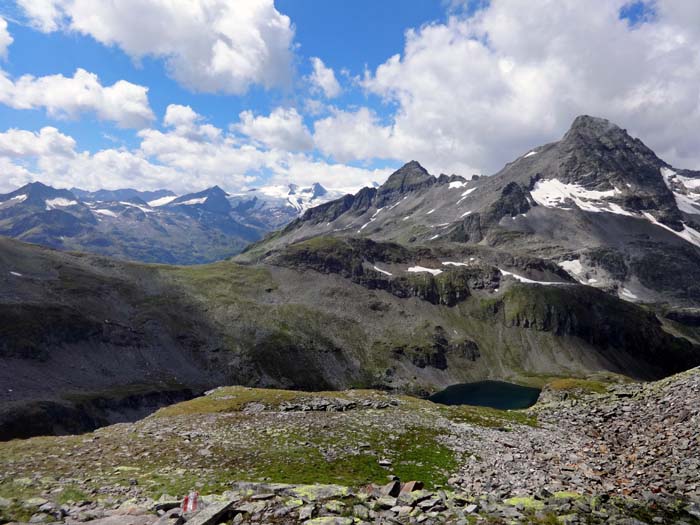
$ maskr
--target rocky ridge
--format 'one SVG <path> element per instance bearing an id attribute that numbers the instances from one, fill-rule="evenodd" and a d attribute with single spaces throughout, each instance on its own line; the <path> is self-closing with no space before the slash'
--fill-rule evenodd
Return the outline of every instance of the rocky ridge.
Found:
<path id="1" fill-rule="evenodd" d="M 246 250 L 253 255 L 318 236 L 359 237 L 398 243 L 404 246 L 426 246 L 475 245 L 492 247 L 518 255 L 536 256 L 559 265 L 577 282 L 603 290 L 630 302 L 667 304 L 677 308 L 700 305 L 700 289 L 695 286 L 700 260 L 700 172 L 675 168 L 655 155 L 643 142 L 607 120 L 583 115 L 577 118 L 560 141 L 536 147 L 506 165 L 502 170 L 488 177 L 432 176 L 416 161 L 409 162 L 392 174 L 383 185 L 312 208 L 282 231 Z"/>
<path id="2" fill-rule="evenodd" d="M 147 262 L 178 264 L 197 264 L 224 259 L 238 253 L 249 243 L 258 240 L 266 233 L 284 226 L 308 208 L 339 196 L 340 192 L 327 190 L 317 183 L 308 188 L 299 188 L 292 185 L 285 192 L 273 187 L 232 195 L 217 186 L 179 196 L 169 190 L 141 191 L 130 189 L 87 191 L 75 188 L 70 190 L 56 189 L 36 181 L 0 197 L 0 234 L 62 250 L 76 250 Z"/>

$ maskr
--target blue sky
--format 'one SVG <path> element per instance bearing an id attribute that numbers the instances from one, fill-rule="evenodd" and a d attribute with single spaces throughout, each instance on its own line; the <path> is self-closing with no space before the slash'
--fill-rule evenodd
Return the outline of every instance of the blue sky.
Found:
<path id="1" fill-rule="evenodd" d="M 37 178 L 59 186 L 173 188 L 180 192 L 216 183 L 230 190 L 271 183 L 320 181 L 328 186 L 351 189 L 382 179 L 407 160 L 418 159 L 434 173 L 491 173 L 529 148 L 560 137 L 576 114 L 589 113 L 607 117 L 635 132 L 670 161 L 699 168 L 699 143 L 685 132 L 700 123 L 699 73 L 686 74 L 693 62 L 700 63 L 700 10 L 678 0 L 600 2 L 595 12 L 576 1 L 533 0 L 526 6 L 515 0 L 485 2 L 377 0 L 334 1 L 300 0 L 216 0 L 175 3 L 158 0 L 124 0 L 116 5 L 102 0 L 0 1 L 0 123 L 0 191 Z"/>
<path id="2" fill-rule="evenodd" d="M 162 60 L 148 57 L 135 61 L 119 48 L 104 46 L 89 36 L 63 32 L 43 33 L 30 27 L 22 11 L 16 7 L 6 9 L 5 13 L 14 42 L 3 68 L 14 77 L 29 74 L 36 76 L 60 74 L 71 77 L 77 68 L 83 68 L 98 75 L 103 84 L 111 84 L 121 79 L 149 87 L 149 100 L 155 114 L 162 119 L 167 105 L 175 103 L 190 106 L 214 125 L 224 128 L 243 110 L 252 110 L 257 113 L 268 113 L 278 105 L 298 105 L 308 93 L 300 79 L 307 76 L 312 69 L 307 57 L 321 57 L 327 65 L 338 71 L 345 69 L 353 76 L 362 75 L 366 67 L 375 68 L 390 56 L 401 51 L 406 29 L 447 18 L 446 11 L 441 0 L 410 2 L 400 0 L 337 2 L 325 2 L 314 0 L 285 0 L 274 3 L 278 10 L 290 17 L 295 27 L 295 42 L 298 51 L 293 65 L 299 78 L 290 86 L 271 90 L 256 85 L 243 95 L 195 93 L 183 87 L 167 76 Z M 77 119 L 51 119 L 42 110 L 18 111 L 0 105 L 0 118 L 6 127 L 35 129 L 47 124 L 59 126 L 79 141 L 83 148 L 93 151 L 114 145 L 114 141 L 104 137 L 118 138 L 123 144 L 133 147 L 139 143 L 132 133 L 87 115 Z M 344 93 L 336 102 L 343 105 L 372 105 L 380 114 L 385 112 L 381 101 L 352 87 L 351 82 L 346 82 Z"/>

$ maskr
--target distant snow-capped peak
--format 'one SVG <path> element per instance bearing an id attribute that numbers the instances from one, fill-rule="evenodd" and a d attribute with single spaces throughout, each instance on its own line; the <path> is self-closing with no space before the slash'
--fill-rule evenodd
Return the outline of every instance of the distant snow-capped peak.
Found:
<path id="1" fill-rule="evenodd" d="M 255 198 L 268 204 L 268 206 L 287 207 L 293 208 L 297 213 L 301 214 L 307 209 L 337 198 L 344 193 L 338 190 L 329 190 L 317 182 L 308 187 L 301 187 L 295 183 L 265 186 L 251 189 L 245 192 L 235 194 L 231 196 L 231 200 L 238 201 L 248 200 Z"/>

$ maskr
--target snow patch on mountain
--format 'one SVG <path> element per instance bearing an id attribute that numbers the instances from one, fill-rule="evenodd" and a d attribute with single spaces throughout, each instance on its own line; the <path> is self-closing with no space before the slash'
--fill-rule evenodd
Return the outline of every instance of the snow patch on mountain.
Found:
<path id="1" fill-rule="evenodd" d="M 530 194 L 536 203 L 547 208 L 556 208 L 570 210 L 572 204 L 576 205 L 580 210 L 597 213 L 605 212 L 631 216 L 635 216 L 635 214 L 624 209 L 620 205 L 606 200 L 622 193 L 616 188 L 607 191 L 589 190 L 580 185 L 564 183 L 557 179 L 538 180 Z"/>
<path id="2" fill-rule="evenodd" d="M 206 202 L 208 197 L 202 197 L 200 198 L 196 198 L 188 200 L 183 202 L 177 203 L 177 204 L 190 206 L 202 204 Z"/>
<path id="3" fill-rule="evenodd" d="M 661 227 L 674 234 L 680 237 L 694 245 L 700 247 L 700 232 L 690 227 L 683 223 L 683 231 L 677 231 L 661 223 L 654 218 L 651 214 L 647 212 L 643 212 L 644 217 L 654 224 Z"/>
<path id="4" fill-rule="evenodd" d="M 373 269 L 378 272 L 384 274 L 388 276 L 392 276 L 392 273 L 389 272 L 381 269 L 376 266 L 373 266 Z"/>
<path id="5" fill-rule="evenodd" d="M 686 213 L 700 215 L 700 179 L 695 179 L 678 175 L 675 171 L 669 168 L 662 167 L 660 171 L 666 185 L 672 192 L 676 201 L 676 204 L 680 210 Z"/>
<path id="6" fill-rule="evenodd" d="M 638 300 L 640 298 L 628 289 L 627 288 L 623 288 L 618 296 L 622 299 L 634 302 Z"/>
<path id="7" fill-rule="evenodd" d="M 584 269 L 579 259 L 576 260 L 564 261 L 559 262 L 558 265 L 570 274 L 574 276 L 579 276 L 584 273 Z"/>
<path id="8" fill-rule="evenodd" d="M 311 186 L 302 188 L 295 184 L 262 186 L 264 187 L 250 189 L 245 192 L 235 194 L 231 196 L 231 201 L 248 201 L 255 198 L 268 206 L 283 207 L 288 207 L 294 209 L 298 215 L 302 215 L 308 209 L 343 196 L 345 192 L 338 190 L 328 190 L 319 183 L 315 183 Z"/>
<path id="9" fill-rule="evenodd" d="M 95 209 L 94 212 L 95 213 L 99 215 L 115 218 L 119 216 L 116 213 L 111 210 L 105 209 Z"/>
<path id="10" fill-rule="evenodd" d="M 60 198 L 48 199 L 45 202 L 46 206 L 46 210 L 50 210 L 63 207 L 69 207 L 78 205 L 77 201 L 59 197 Z"/>
<path id="11" fill-rule="evenodd" d="M 177 194 L 172 196 L 168 196 L 153 200 L 148 202 L 149 207 L 157 207 L 164 206 L 168 204 L 178 198 Z"/>
<path id="12" fill-rule="evenodd" d="M 13 197 L 4 202 L 7 202 L 14 201 L 15 205 L 16 204 L 26 201 L 28 197 L 27 196 L 26 194 L 21 194 Z"/>
<path id="13" fill-rule="evenodd" d="M 151 208 L 142 206 L 134 203 L 123 201 L 122 201 L 118 203 L 120 204 L 129 207 L 136 208 L 144 212 L 145 213 L 153 213 L 155 212 Z"/>
<path id="14" fill-rule="evenodd" d="M 465 190 L 461 195 L 461 197 L 457 203 L 458 204 L 459 204 L 467 198 L 470 194 L 476 190 L 476 188 L 472 188 Z"/>
<path id="15" fill-rule="evenodd" d="M 572 283 L 555 282 L 547 281 L 541 281 L 533 280 L 499 268 L 500 273 L 504 276 L 510 276 L 518 281 L 523 283 L 545 285 L 567 285 Z"/>
<path id="16" fill-rule="evenodd" d="M 356 232 L 359 233 L 363 230 L 370 224 L 375 221 L 378 215 L 384 208 L 383 207 L 378 209 L 377 209 L 374 214 L 370 217 L 369 221 L 362 225 L 358 231 Z"/>
<path id="17" fill-rule="evenodd" d="M 420 266 L 412 266 L 414 267 L 409 267 L 407 271 L 410 273 L 430 273 L 435 276 L 440 274 L 444 272 L 443 271 L 439 269 L 433 269 Z"/>

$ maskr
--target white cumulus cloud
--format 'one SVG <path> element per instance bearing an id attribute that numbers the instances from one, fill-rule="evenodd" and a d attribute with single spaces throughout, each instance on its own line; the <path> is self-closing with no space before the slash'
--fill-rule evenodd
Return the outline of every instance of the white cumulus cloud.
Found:
<path id="1" fill-rule="evenodd" d="M 302 116 L 293 108 L 286 108 L 278 107 L 271 112 L 269 116 L 255 116 L 252 111 L 244 111 L 239 114 L 240 122 L 235 128 L 255 141 L 271 148 L 292 151 L 302 151 L 311 149 L 313 145 L 311 134 L 303 122 Z"/>
<path id="2" fill-rule="evenodd" d="M 359 159 L 376 158 L 397 158 L 402 153 L 393 149 L 392 130 L 388 127 L 382 125 L 374 112 L 367 108 L 360 108 L 355 111 L 347 111 L 335 109 L 329 117 L 318 120 L 314 123 L 314 138 L 317 148 L 322 152 L 342 162 Z"/>
<path id="3" fill-rule="evenodd" d="M 368 92 L 381 96 L 393 111 L 382 122 L 368 110 L 340 111 L 316 123 L 314 137 L 317 145 L 327 154 L 346 161 L 386 157 L 421 160 L 432 172 L 491 173 L 533 146 L 559 139 L 578 113 L 605 117 L 628 129 L 669 161 L 683 167 L 700 167 L 700 75 L 700 8 L 695 3 L 681 0 L 657 0 L 653 5 L 657 14 L 633 25 L 620 17 L 620 11 L 630 0 L 597 1 L 595 8 L 579 0 L 494 0 L 476 13 L 451 16 L 446 23 L 434 23 L 407 32 L 403 53 L 391 57 L 374 70 L 366 73 L 363 83 Z"/>
<path id="4" fill-rule="evenodd" d="M 62 18 L 62 2 L 55 0 L 16 0 L 18 5 L 22 8 L 31 21 L 33 27 L 44 32 L 50 32 L 58 29 Z"/>
<path id="5" fill-rule="evenodd" d="M 338 96 L 341 92 L 341 87 L 332 68 L 327 67 L 321 59 L 317 57 L 312 57 L 311 62 L 313 67 L 313 71 L 310 76 L 309 79 L 314 87 L 325 95 L 326 98 L 333 98 Z"/>
<path id="6" fill-rule="evenodd" d="M 170 105 L 167 109 L 162 130 L 150 128 L 139 131 L 140 145 L 135 149 L 109 148 L 92 153 L 79 150 L 75 140 L 52 127 L 45 127 L 37 132 L 13 129 L 0 133 L 0 191 L 9 191 L 31 180 L 38 180 L 59 187 L 79 187 L 88 189 L 134 187 L 145 189 L 168 188 L 178 192 L 196 191 L 215 185 L 234 191 L 272 182 L 306 184 L 320 182 L 327 187 L 356 191 L 361 187 L 386 178 L 390 170 L 370 169 L 321 160 L 309 153 L 263 147 L 207 123 L 203 117 L 187 106 Z"/>
<path id="7" fill-rule="evenodd" d="M 0 70 L 0 102 L 15 109 L 33 109 L 44 108 L 50 116 L 74 118 L 82 113 L 93 112 L 99 119 L 115 122 L 118 126 L 128 128 L 140 128 L 148 124 L 154 117 L 148 101 L 148 88 L 121 80 L 110 86 L 103 86 L 96 75 L 79 68 L 71 78 L 60 75 L 52 75 L 40 77 L 25 75 L 13 80 L 4 72 Z"/>
<path id="8" fill-rule="evenodd" d="M 276 10 L 273 0 L 118 0 L 20 0 L 20 4 L 34 25 L 43 31 L 68 30 L 88 35 L 105 45 L 115 45 L 135 59 L 151 56 L 165 59 L 170 75 L 187 88 L 203 92 L 244 93 L 253 83 L 269 87 L 285 85 L 291 77 L 294 30 L 289 18 Z"/>
<path id="9" fill-rule="evenodd" d="M 13 38 L 10 34 L 8 30 L 8 26 L 6 20 L 0 16 L 0 59 L 4 59 L 7 58 L 7 51 L 9 47 L 13 42 Z"/>
<path id="10" fill-rule="evenodd" d="M 0 134 L 0 156 L 5 157 L 13 157 L 18 158 L 22 157 L 45 156 L 58 157 L 56 156 L 73 157 L 76 144 L 73 138 L 63 134 L 57 129 L 53 127 L 44 127 L 38 132 L 33 132 L 25 130 L 12 129 Z"/>
<path id="11" fill-rule="evenodd" d="M 45 127 L 37 132 L 13 129 L 0 133 L 0 168 L 4 176 L 0 179 L 0 191 L 9 191 L 34 180 L 40 180 L 48 184 L 68 188 L 75 186 L 92 189 L 103 188 L 138 187 L 153 188 L 159 187 L 163 182 L 176 179 L 178 175 L 172 168 L 151 163 L 138 152 L 112 149 L 102 150 L 93 154 L 77 150 L 76 140 L 53 127 Z"/>

